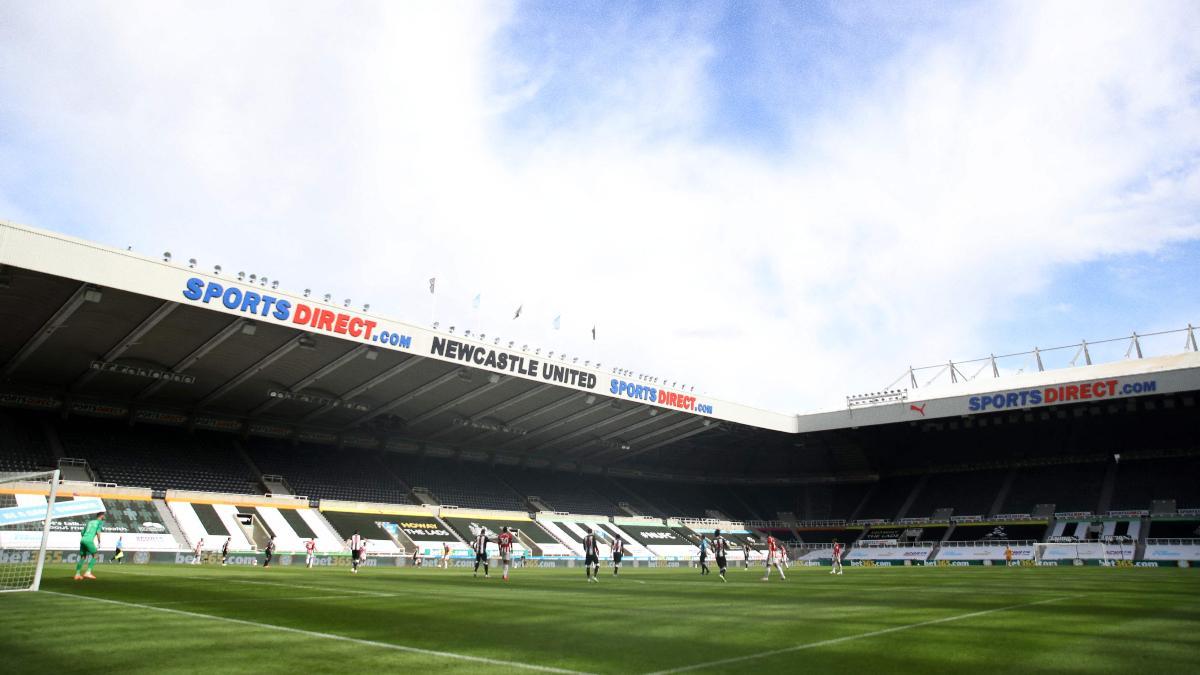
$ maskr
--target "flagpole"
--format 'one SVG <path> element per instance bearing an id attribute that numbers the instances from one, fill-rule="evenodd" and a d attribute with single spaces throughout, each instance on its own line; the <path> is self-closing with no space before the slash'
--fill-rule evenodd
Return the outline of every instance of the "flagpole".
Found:
<path id="1" fill-rule="evenodd" d="M 434 277 L 429 279 L 429 285 L 431 297 L 431 312 L 429 324 L 432 328 L 436 319 L 436 277 Z"/>

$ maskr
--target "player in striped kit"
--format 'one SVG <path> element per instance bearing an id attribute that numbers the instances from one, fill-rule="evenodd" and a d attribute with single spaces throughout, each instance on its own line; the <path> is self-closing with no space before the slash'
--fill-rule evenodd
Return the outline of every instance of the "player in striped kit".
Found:
<path id="1" fill-rule="evenodd" d="M 616 535 L 611 545 L 613 560 L 613 575 L 616 576 L 619 574 L 620 566 L 624 551 L 624 543 L 622 538 L 620 535 Z"/>
<path id="2" fill-rule="evenodd" d="M 787 580 L 780 560 L 780 555 L 778 542 L 772 535 L 768 535 L 767 540 L 767 545 L 766 570 L 762 581 L 768 581 L 772 566 L 778 569 L 781 580 Z"/>
<path id="3" fill-rule="evenodd" d="M 842 575 L 842 546 L 837 539 L 833 539 L 832 558 L 832 567 L 831 574 Z"/>
<path id="4" fill-rule="evenodd" d="M 586 534 L 583 540 L 583 549 L 585 557 L 584 566 L 588 582 L 598 582 L 599 552 L 597 539 L 590 527 L 585 527 Z"/>
<path id="5" fill-rule="evenodd" d="M 475 552 L 474 572 L 474 576 L 477 577 L 480 564 L 484 566 L 485 578 L 489 578 L 489 565 L 487 547 L 489 540 L 486 530 L 481 528 L 476 535 L 472 547 Z"/>
<path id="6" fill-rule="evenodd" d="M 355 530 L 349 541 L 352 567 L 352 573 L 356 575 L 359 565 L 361 552 L 363 548 L 363 541 L 358 530 Z"/>
<path id="7" fill-rule="evenodd" d="M 310 538 L 310 540 L 305 543 L 306 555 L 306 567 L 311 569 L 313 566 L 315 558 L 315 549 L 316 545 L 315 538 Z"/>
<path id="8" fill-rule="evenodd" d="M 500 556 L 503 567 L 503 577 L 504 581 L 508 581 L 509 570 L 511 565 L 512 547 L 515 537 L 507 526 L 503 526 L 500 533 L 497 537 L 497 542 L 499 549 Z"/>
<path id="9" fill-rule="evenodd" d="M 727 560 L 726 556 L 728 549 L 728 542 L 721 534 L 721 530 L 716 529 L 712 541 L 712 547 L 722 582 L 726 582 Z"/>

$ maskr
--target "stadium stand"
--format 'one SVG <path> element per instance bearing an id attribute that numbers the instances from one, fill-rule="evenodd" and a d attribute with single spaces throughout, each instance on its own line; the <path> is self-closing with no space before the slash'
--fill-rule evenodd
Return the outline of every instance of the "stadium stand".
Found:
<path id="1" fill-rule="evenodd" d="M 298 494 L 324 499 L 400 504 L 412 503 L 405 488 L 391 474 L 373 452 L 356 449 L 345 449 L 335 454 L 329 448 L 302 443 L 294 445 L 288 442 L 254 439 L 248 443 L 247 453 L 259 469 L 265 473 L 282 475 Z"/>
<path id="2" fill-rule="evenodd" d="M 554 510 L 583 514 L 615 515 L 620 513 L 618 506 L 604 495 L 602 491 L 612 492 L 611 486 L 600 476 L 583 475 L 521 467 L 496 467 L 494 473 L 521 494 L 527 497 L 536 497 Z"/>
<path id="3" fill-rule="evenodd" d="M 1155 500 L 1175 500 L 1177 508 L 1200 508 L 1200 456 L 1159 458 L 1127 460 L 1117 464 L 1115 489 L 1111 509 L 1121 510 L 1150 509 Z"/>
<path id="4" fill-rule="evenodd" d="M 917 485 L 921 478 L 920 476 L 903 476 L 881 480 L 866 503 L 859 517 L 865 519 L 886 519 L 891 520 L 897 518 L 900 510 Z"/>
<path id="5" fill-rule="evenodd" d="M 861 538 L 861 542 L 877 542 L 894 541 L 898 542 L 913 541 L 938 542 L 943 538 L 949 528 L 945 525 L 920 525 L 916 526 L 871 526 Z"/>
<path id="6" fill-rule="evenodd" d="M 629 479 L 617 479 L 630 490 L 649 499 L 653 499 L 658 511 L 666 511 L 670 517 L 688 517 L 703 518 L 717 515 L 711 511 L 719 512 L 722 516 L 734 518 L 746 517 L 745 508 L 738 505 L 728 487 L 720 485 Z"/>
<path id="7" fill-rule="evenodd" d="M 926 517 L 932 515 L 936 509 L 953 508 L 954 515 L 988 515 L 1008 472 L 1007 468 L 981 471 L 931 474 L 908 510 L 907 517 Z"/>
<path id="8" fill-rule="evenodd" d="M 45 434 L 38 420 L 30 416 L 18 416 L 0 410 L 0 472 L 25 472 L 52 468 L 54 464 Z"/>
<path id="9" fill-rule="evenodd" d="M 528 499 L 556 511 L 613 516 L 627 515 L 626 509 L 658 517 L 710 518 L 719 514 L 734 520 L 774 520 L 791 514 L 798 520 L 895 519 L 909 498 L 906 518 L 928 517 L 937 509 L 952 508 L 955 515 L 988 515 L 1008 475 L 1014 478 L 1002 505 L 1003 513 L 1032 513 L 1038 504 L 1054 504 L 1057 512 L 1097 511 L 1106 479 L 1113 479 L 1110 511 L 1150 509 L 1155 501 L 1171 500 L 1178 509 L 1200 508 L 1200 457 L 1177 450 L 1156 454 L 1131 451 L 1117 466 L 1100 455 L 1023 458 L 955 471 L 941 470 L 887 477 L 877 482 L 830 482 L 795 485 L 725 485 L 571 472 L 423 456 L 250 437 L 239 440 L 229 434 L 75 416 L 64 419 L 11 410 L 0 411 L 0 471 L 18 471 L 52 467 L 54 435 L 66 456 L 86 459 L 100 481 L 130 486 L 261 495 L 257 471 L 283 475 L 296 493 L 315 498 L 391 504 L 412 504 L 411 487 L 427 487 L 440 503 L 467 508 L 530 512 L 541 508 Z M 809 529 L 798 535 L 806 544 L 853 540 L 861 532 L 842 529 L 835 533 Z M 1046 534 L 1045 524 L 1004 525 L 1008 539 L 1040 539 Z M 986 537 L 993 527 L 960 524 L 950 537 L 963 542 Z M 195 512 L 212 522 L 201 523 L 211 535 L 225 531 L 202 506 Z M 1152 537 L 1179 537 L 1172 525 L 1157 522 Z"/>
<path id="10" fill-rule="evenodd" d="M 848 527 L 844 528 L 798 528 L 797 533 L 804 544 L 821 544 L 830 543 L 835 539 L 844 544 L 856 541 L 863 533 L 863 527 Z"/>
<path id="11" fill-rule="evenodd" d="M 661 517 L 667 517 L 663 510 L 655 506 L 640 495 L 629 489 L 624 483 L 611 478 L 606 480 L 612 488 L 618 507 L 623 503 L 637 515 Z"/>
<path id="12" fill-rule="evenodd" d="M 1200 519 L 1192 518 L 1181 518 L 1175 519 L 1152 520 L 1148 536 L 1152 538 L 1163 539 L 1200 539 Z"/>
<path id="13" fill-rule="evenodd" d="M 781 486 L 767 485 L 765 486 L 740 486 L 733 488 L 749 510 L 748 515 L 753 518 L 765 520 L 774 520 L 780 518 L 779 513 L 802 513 L 801 491 L 793 486 Z M 808 515 L 803 515 L 804 519 L 809 519 Z"/>
<path id="14" fill-rule="evenodd" d="M 86 459 L 103 481 L 129 486 L 250 494 L 262 493 L 254 472 L 242 459 L 229 435 L 209 432 L 190 433 L 176 428 L 142 426 L 134 427 L 116 421 L 73 418 L 57 425 L 57 433 L 67 456 Z"/>
<path id="15" fill-rule="evenodd" d="M 343 512 L 323 511 L 322 514 L 342 539 L 347 541 L 357 530 L 364 539 L 390 540 L 389 532 L 380 525 L 380 523 L 399 518 L 397 517 Z"/>
<path id="16" fill-rule="evenodd" d="M 1016 540 L 1041 540 L 1047 529 L 1047 525 L 1044 521 L 1035 523 L 974 523 L 957 525 L 949 537 L 956 541 L 970 541 L 993 540 L 1001 541 Z"/>
<path id="17" fill-rule="evenodd" d="M 1101 462 L 1075 463 L 1025 467 L 1019 470 L 1003 507 L 1005 513 L 1032 513 L 1038 504 L 1055 504 L 1056 512 L 1093 511 L 1097 508 L 1107 465 Z"/>
<path id="18" fill-rule="evenodd" d="M 494 476 L 488 465 L 482 463 L 406 455 L 385 454 L 385 465 L 402 478 L 413 488 L 425 488 L 431 491 L 441 504 L 470 508 L 524 511 L 529 510 L 523 498 Z"/>

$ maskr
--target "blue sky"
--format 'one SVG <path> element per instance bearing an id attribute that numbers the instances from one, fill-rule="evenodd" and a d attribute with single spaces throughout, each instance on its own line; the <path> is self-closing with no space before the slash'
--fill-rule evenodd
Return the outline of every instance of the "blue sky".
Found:
<path id="1" fill-rule="evenodd" d="M 346 10 L 319 3 L 23 3 L 0 1 L 0 217 L 100 241 L 269 275 L 295 291 L 309 286 L 412 323 L 454 325 L 697 386 L 713 395 L 788 412 L 836 404 L 844 395 L 886 386 L 907 366 L 1200 323 L 1195 277 L 1200 250 L 1200 9 L 1191 2 L 1090 3 L 1086 13 L 1067 3 L 360 3 Z M 440 278 L 436 307 L 426 289 L 431 275 Z"/>

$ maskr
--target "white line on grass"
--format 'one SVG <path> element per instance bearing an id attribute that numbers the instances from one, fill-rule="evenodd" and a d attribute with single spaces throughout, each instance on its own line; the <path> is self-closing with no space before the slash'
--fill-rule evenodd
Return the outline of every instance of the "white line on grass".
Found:
<path id="1" fill-rule="evenodd" d="M 292 596 L 261 598 L 240 598 L 205 600 L 188 600 L 144 603 L 148 606 L 158 607 L 176 605 L 203 605 L 237 603 L 254 602 L 258 603 L 288 601 L 329 600 L 337 601 L 352 599 L 345 596 L 327 594 L 316 596 Z M 378 597 L 400 597 L 401 593 L 382 594 Z"/>
<path id="2" fill-rule="evenodd" d="M 236 583 L 269 586 L 280 586 L 288 588 L 300 588 L 374 597 L 394 597 L 394 594 L 390 593 L 349 589 L 315 585 L 253 580 L 231 579 L 214 579 L 223 583 Z M 215 580 L 210 577 L 184 577 L 192 579 Z"/>
<path id="3" fill-rule="evenodd" d="M 300 588 L 323 591 L 331 593 L 357 595 L 372 597 L 395 597 L 396 593 L 391 593 L 360 590 L 346 588 L 286 582 L 223 578 L 211 575 L 191 575 L 176 577 L 170 577 L 160 574 L 120 570 L 112 570 L 114 574 L 120 576 L 127 575 L 159 578 L 163 579 L 174 578 L 217 583 L 236 583 L 269 586 L 278 586 L 288 588 Z"/>
<path id="4" fill-rule="evenodd" d="M 687 666 L 653 672 L 647 675 L 664 675 L 710 668 L 783 654 L 832 645 L 938 624 L 957 621 L 1005 611 L 1060 601 L 1080 596 L 1064 596 L 1054 598 L 978 611 L 960 615 L 930 620 L 847 636 L 803 644 L 785 648 Z"/>
<path id="5" fill-rule="evenodd" d="M 587 675 L 577 671 L 484 657 L 480 657 L 407 646 L 334 634 L 306 630 L 271 624 L 214 615 L 83 595 L 79 594 L 50 591 L 40 591 L 43 593 L 75 599 L 88 600 L 122 606 L 144 609 L 194 618 L 203 619 L 284 632 L 314 638 L 326 639 L 403 652 L 512 668 L 542 672 L 563 673 L 574 675 Z"/>

